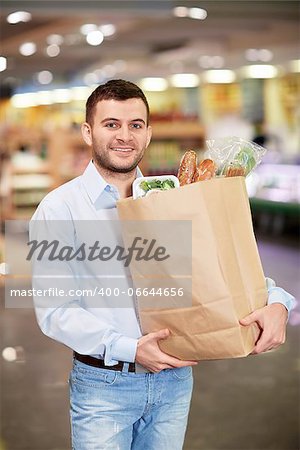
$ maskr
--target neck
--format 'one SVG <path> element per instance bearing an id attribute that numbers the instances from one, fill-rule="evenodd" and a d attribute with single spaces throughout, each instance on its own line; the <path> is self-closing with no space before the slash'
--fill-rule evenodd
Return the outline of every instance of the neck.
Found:
<path id="1" fill-rule="evenodd" d="M 106 182 L 115 186 L 118 190 L 121 198 L 126 198 L 132 196 L 132 184 L 136 177 L 136 169 L 134 169 L 130 172 L 126 173 L 113 172 L 106 169 L 98 165 L 95 160 L 93 162 L 99 173 L 104 178 Z"/>

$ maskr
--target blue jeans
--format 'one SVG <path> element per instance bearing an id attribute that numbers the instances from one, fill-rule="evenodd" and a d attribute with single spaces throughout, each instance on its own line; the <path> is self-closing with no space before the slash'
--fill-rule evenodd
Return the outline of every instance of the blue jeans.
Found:
<path id="1" fill-rule="evenodd" d="M 98 450 L 102 449 L 125 450 L 182 450 L 187 421 L 192 391 L 193 380 L 191 367 L 168 369 L 156 374 L 150 373 L 131 373 L 95 368 L 74 360 L 70 378 L 71 423 L 72 435 L 72 449 L 77 450 Z"/>

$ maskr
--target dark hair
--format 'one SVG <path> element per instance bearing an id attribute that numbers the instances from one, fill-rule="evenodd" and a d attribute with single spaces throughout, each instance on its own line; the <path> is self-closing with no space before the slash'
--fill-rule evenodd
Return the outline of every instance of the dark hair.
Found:
<path id="1" fill-rule="evenodd" d="M 122 101 L 127 100 L 133 98 L 140 98 L 144 103 L 146 107 L 147 113 L 147 124 L 149 121 L 149 107 L 148 102 L 142 90 L 135 84 L 131 82 L 125 80 L 119 79 L 114 79 L 116 80 L 111 80 L 102 85 L 99 85 L 92 93 L 87 100 L 86 105 L 86 120 L 90 125 L 93 121 L 94 110 L 98 102 L 102 100 L 113 100 Z"/>

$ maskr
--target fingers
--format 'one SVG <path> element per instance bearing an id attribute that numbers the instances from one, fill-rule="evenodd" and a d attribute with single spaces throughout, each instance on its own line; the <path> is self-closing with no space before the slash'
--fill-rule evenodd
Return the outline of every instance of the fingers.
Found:
<path id="1" fill-rule="evenodd" d="M 196 365 L 199 363 L 197 361 L 189 360 L 181 360 L 178 358 L 169 355 L 160 350 L 161 354 L 161 361 L 163 366 L 166 366 L 162 368 L 169 368 L 182 367 Z M 170 331 L 167 329 L 162 329 L 157 332 L 153 333 L 155 339 L 160 340 L 168 338 L 170 335 Z"/>
<path id="2" fill-rule="evenodd" d="M 165 369 L 171 369 L 197 365 L 199 363 L 196 361 L 185 361 L 177 360 L 181 363 L 178 364 L 177 362 L 172 364 L 165 363 L 159 363 L 152 366 L 151 371 L 155 373 L 159 373 L 161 371 Z"/>
<path id="3" fill-rule="evenodd" d="M 260 318 L 260 309 L 254 311 L 239 321 L 241 325 L 246 326 L 247 326 L 255 322 L 258 322 Z"/>
<path id="4" fill-rule="evenodd" d="M 170 331 L 167 329 L 161 329 L 163 330 L 158 330 L 160 331 L 150 333 L 149 335 L 156 340 L 158 340 L 167 339 L 170 335 Z"/>
<path id="5" fill-rule="evenodd" d="M 164 357 L 163 360 L 163 364 L 166 364 L 174 368 L 184 367 L 187 366 L 194 366 L 198 364 L 198 361 L 192 360 L 181 360 L 177 358 L 171 356 L 164 353 L 163 352 Z"/>
<path id="6" fill-rule="evenodd" d="M 272 350 L 277 348 L 283 344 L 284 344 L 285 340 L 285 333 L 281 334 L 282 333 L 278 334 L 268 333 L 264 332 L 261 336 L 262 336 L 257 342 L 255 347 L 252 352 L 252 354 L 257 354 Z"/>
<path id="7" fill-rule="evenodd" d="M 255 347 L 251 353 L 252 354 L 254 355 L 263 353 L 268 352 L 272 350 L 276 350 L 275 349 L 280 346 L 278 345 L 279 346 L 270 347 L 266 346 L 262 344 L 255 346 Z"/>
<path id="8" fill-rule="evenodd" d="M 161 350 L 159 346 L 159 341 L 166 339 L 170 336 L 170 331 L 167 329 L 163 329 L 156 332 L 150 333 L 140 338 L 138 342 L 136 357 L 136 361 L 153 372 L 157 373 L 164 369 L 177 368 L 196 365 L 198 361 L 188 360 L 181 360 L 166 353 Z"/>
<path id="9" fill-rule="evenodd" d="M 142 345 L 148 344 L 158 346 L 158 342 L 159 340 L 163 340 L 168 338 L 170 334 L 170 331 L 167 329 L 163 329 L 156 332 L 153 332 L 146 334 L 139 339 L 138 342 L 138 347 L 140 347 Z"/>
<path id="10" fill-rule="evenodd" d="M 251 354 L 257 354 L 277 348 L 285 342 L 286 331 L 287 311 L 283 305 L 274 303 L 258 310 L 257 310 L 240 320 L 240 324 L 245 326 L 250 325 L 254 322 L 259 326 L 261 332 L 254 348 Z"/>
<path id="11" fill-rule="evenodd" d="M 161 364 L 163 363 L 154 365 L 152 369 L 150 370 L 154 373 L 158 373 L 162 371 L 162 370 L 169 369 L 174 369 L 174 367 L 170 365 L 166 364 Z"/>

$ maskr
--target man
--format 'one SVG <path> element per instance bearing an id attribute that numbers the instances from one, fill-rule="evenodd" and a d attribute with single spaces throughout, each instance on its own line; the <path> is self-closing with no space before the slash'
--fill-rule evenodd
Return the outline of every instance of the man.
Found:
<path id="1" fill-rule="evenodd" d="M 183 361 L 166 354 L 160 350 L 159 341 L 168 337 L 169 331 L 165 329 L 142 337 L 133 301 L 128 308 L 88 308 L 84 298 L 77 298 L 75 309 L 62 301 L 55 307 L 36 308 L 39 325 L 45 334 L 65 344 L 74 350 L 74 363 L 70 378 L 72 441 L 74 450 L 108 449 L 133 450 L 171 450 L 182 449 L 186 427 L 192 390 L 192 377 L 191 366 L 198 364 L 194 361 Z M 131 187 L 135 178 L 140 175 L 138 166 L 151 139 L 151 127 L 149 123 L 149 107 L 144 94 L 135 84 L 122 80 L 112 80 L 94 90 L 86 102 L 86 121 L 82 126 L 82 136 L 92 151 L 92 159 L 83 175 L 63 185 L 46 196 L 35 213 L 33 220 L 51 221 L 64 220 L 76 227 L 76 221 L 103 219 L 103 213 L 115 211 L 116 200 L 132 195 Z M 252 313 L 241 321 L 244 326 L 256 321 L 262 332 L 253 353 L 259 353 L 276 347 L 284 342 L 288 311 L 291 307 L 292 297 L 269 280 L 269 305 Z M 72 245 L 72 233 L 61 233 L 62 239 Z M 70 267 L 70 274 L 75 277 L 76 268 Z"/>

